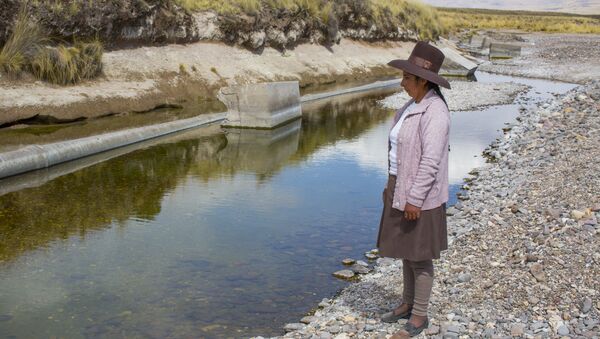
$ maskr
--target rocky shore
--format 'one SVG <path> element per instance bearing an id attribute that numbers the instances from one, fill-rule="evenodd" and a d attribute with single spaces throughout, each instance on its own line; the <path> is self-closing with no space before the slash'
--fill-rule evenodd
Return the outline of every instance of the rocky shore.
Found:
<path id="1" fill-rule="evenodd" d="M 504 138 L 492 144 L 486 151 L 490 160 L 487 166 L 474 170 L 461 191 L 461 202 L 448 209 L 451 247 L 435 265 L 437 270 L 430 308 L 430 327 L 420 337 L 445 338 L 500 338 L 511 337 L 534 338 L 598 338 L 600 331 L 600 206 L 600 178 L 597 167 L 600 156 L 600 82 L 596 80 L 546 102 L 535 108 L 522 110 L 516 125 L 505 129 Z M 402 328 L 402 322 L 390 325 L 380 321 L 380 314 L 396 306 L 400 299 L 402 290 L 401 261 L 379 257 L 373 271 L 348 286 L 333 300 L 323 300 L 313 315 L 303 318 L 301 322 L 287 325 L 285 338 L 386 338 Z"/>
<path id="2" fill-rule="evenodd" d="M 450 111 L 464 111 L 487 106 L 505 104 L 513 102 L 518 93 L 527 90 L 528 86 L 512 82 L 485 83 L 468 81 L 451 81 L 451 85 L 452 89 L 443 89 L 443 93 L 447 101 Z M 406 92 L 401 91 L 380 101 L 381 105 L 386 108 L 395 109 L 401 108 L 410 98 Z"/>
<path id="3" fill-rule="evenodd" d="M 495 73 L 528 77 L 550 79 L 582 84 L 588 81 L 600 78 L 600 64 L 598 60 L 600 53 L 600 35 L 586 34 L 549 34 L 535 33 L 533 34 L 521 34 L 511 37 L 523 41 L 522 56 L 512 59 L 499 59 L 491 63 L 486 63 L 480 66 L 479 70 Z"/>

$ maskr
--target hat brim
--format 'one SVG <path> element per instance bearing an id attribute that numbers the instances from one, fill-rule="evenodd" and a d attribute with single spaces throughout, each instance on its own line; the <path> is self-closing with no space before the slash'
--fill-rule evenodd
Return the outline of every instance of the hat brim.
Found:
<path id="1" fill-rule="evenodd" d="M 389 62 L 388 65 L 389 66 L 402 70 L 422 78 L 445 88 L 451 89 L 449 82 L 445 79 L 437 74 L 433 72 L 420 67 L 412 63 L 407 60 L 396 59 Z"/>

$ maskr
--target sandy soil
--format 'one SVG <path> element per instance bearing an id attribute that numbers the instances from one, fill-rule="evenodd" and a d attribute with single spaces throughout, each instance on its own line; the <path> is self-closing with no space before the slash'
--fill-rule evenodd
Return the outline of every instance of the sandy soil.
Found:
<path id="1" fill-rule="evenodd" d="M 483 71 L 529 77 L 550 79 L 583 84 L 592 80 L 600 78 L 600 35 L 554 34 L 529 34 L 521 36 L 529 43 L 522 48 L 522 56 L 514 59 L 499 60 L 481 65 L 479 69 Z"/>
<path id="2" fill-rule="evenodd" d="M 406 58 L 412 49 L 413 43 L 398 43 L 373 44 L 343 40 L 340 44 L 329 48 L 318 45 L 305 44 L 284 53 L 268 48 L 259 55 L 244 49 L 215 43 L 197 43 L 186 45 L 172 45 L 161 47 L 144 47 L 106 53 L 103 60 L 105 66 L 103 79 L 75 86 L 59 87 L 39 82 L 12 81 L 0 77 L 0 125 L 40 115 L 45 115 L 65 120 L 83 117 L 95 117 L 115 113 L 134 111 L 146 111 L 166 103 L 190 101 L 213 96 L 220 87 L 229 85 L 263 81 L 298 80 L 302 86 L 339 80 L 390 74 L 394 71 L 384 65 L 393 58 Z"/>

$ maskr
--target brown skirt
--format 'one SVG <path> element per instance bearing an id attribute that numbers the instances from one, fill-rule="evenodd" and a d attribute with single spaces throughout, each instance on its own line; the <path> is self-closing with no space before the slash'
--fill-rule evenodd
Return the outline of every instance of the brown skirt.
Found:
<path id="1" fill-rule="evenodd" d="M 440 252 L 447 249 L 447 234 L 446 209 L 444 204 L 434 209 L 421 211 L 420 218 L 414 221 L 409 221 L 404 218 L 404 212 L 396 209 L 392 207 L 393 196 L 396 180 L 396 176 L 389 176 L 387 186 L 383 194 L 384 206 L 381 219 L 377 245 L 379 249 L 380 256 L 385 257 L 400 258 L 415 261 L 420 261 L 440 258 Z"/>

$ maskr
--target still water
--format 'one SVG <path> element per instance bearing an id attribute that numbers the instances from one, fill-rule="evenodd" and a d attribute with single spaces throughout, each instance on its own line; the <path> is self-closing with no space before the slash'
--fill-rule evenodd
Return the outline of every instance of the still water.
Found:
<path id="1" fill-rule="evenodd" d="M 281 325 L 298 320 L 324 297 L 330 297 L 346 284 L 331 277 L 344 257 L 359 258 L 374 246 L 381 208 L 381 192 L 386 180 L 387 135 L 393 112 L 377 108 L 376 101 L 391 93 L 385 92 L 342 97 L 306 105 L 302 119 L 273 131 L 233 130 L 223 131 L 216 125 L 163 139 L 147 147 L 103 161 L 98 161 L 52 176 L 52 180 L 0 195 L 0 337 L 32 338 L 55 337 L 79 338 L 238 337 L 281 334 Z M 499 135 L 504 123 L 515 120 L 519 104 L 497 106 L 479 111 L 453 113 L 450 167 L 452 193 L 456 193 L 467 172 L 484 163 L 480 152 Z M 549 97 L 551 91 L 564 92 L 573 86 L 538 80 L 521 80 L 535 87 L 527 96 L 537 100 Z M 482 81 L 496 81 L 505 77 L 481 74 Z"/>

